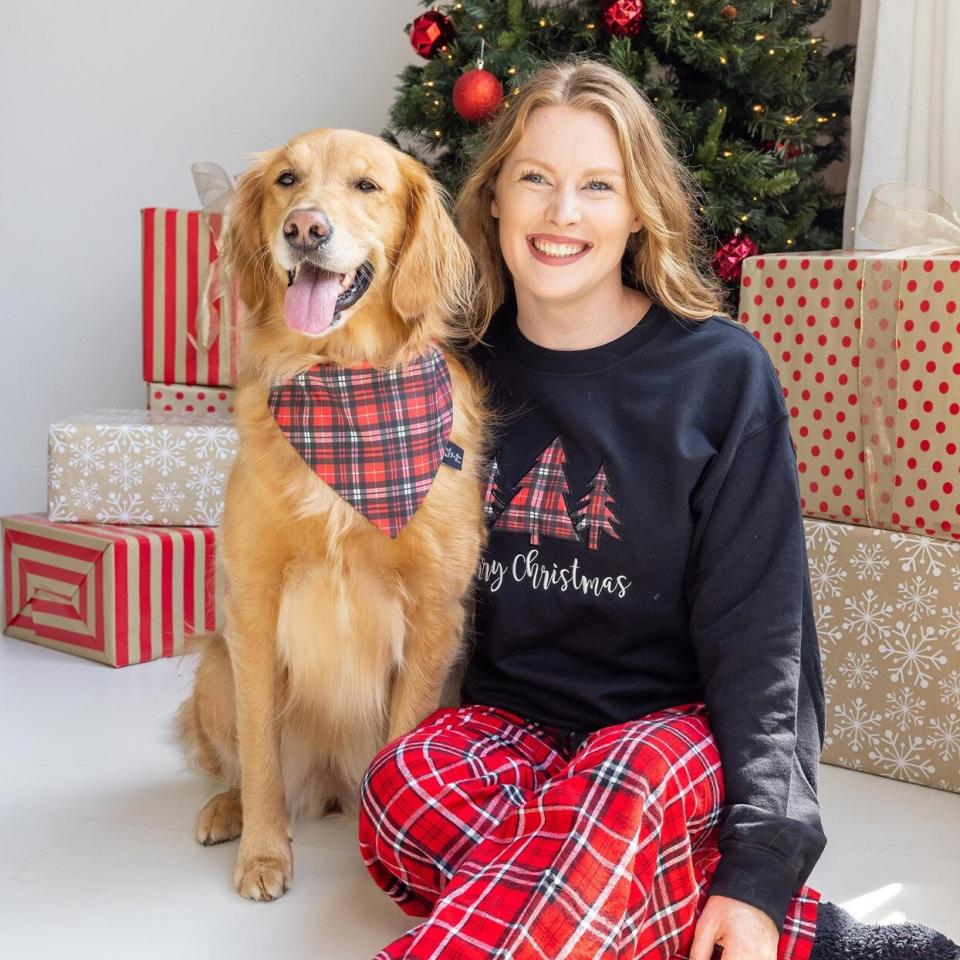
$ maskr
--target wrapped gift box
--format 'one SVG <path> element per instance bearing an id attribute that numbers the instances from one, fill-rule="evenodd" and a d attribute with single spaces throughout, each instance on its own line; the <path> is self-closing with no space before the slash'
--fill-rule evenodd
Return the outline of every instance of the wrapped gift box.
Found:
<path id="1" fill-rule="evenodd" d="M 143 253 L 143 364 L 145 381 L 197 385 L 231 385 L 236 382 L 239 327 L 243 318 L 243 307 L 235 284 L 226 279 L 217 260 L 217 242 L 222 225 L 222 214 L 174 209 L 149 208 L 142 211 Z"/>
<path id="2" fill-rule="evenodd" d="M 940 256 L 899 259 L 853 250 L 752 257 L 745 260 L 741 282 L 740 317 L 771 355 L 790 411 L 805 515 L 960 540 L 960 354 L 960 257 Z"/>
<path id="3" fill-rule="evenodd" d="M 221 519 L 226 478 L 236 454 L 237 433 L 232 416 L 209 416 L 141 410 L 93 410 L 73 416 L 50 426 L 48 444 L 48 517 L 52 521 L 214 527 Z"/>
<path id="4" fill-rule="evenodd" d="M 53 523 L 38 514 L 2 518 L 4 569 L 3 633 L 117 667 L 182 654 L 185 636 L 216 630 L 220 623 L 222 583 L 216 568 L 216 530 L 207 528 L 155 528 Z"/>
<path id="5" fill-rule="evenodd" d="M 826 693 L 826 735 L 822 758 L 824 762 L 960 793 L 960 544 L 924 536 L 805 518 L 804 522 L 810 575 Z"/>
<path id="6" fill-rule="evenodd" d="M 234 413 L 235 389 L 223 387 L 195 386 L 180 384 L 148 383 L 147 388 L 147 409 L 161 412 L 190 413 L 229 415 Z"/>

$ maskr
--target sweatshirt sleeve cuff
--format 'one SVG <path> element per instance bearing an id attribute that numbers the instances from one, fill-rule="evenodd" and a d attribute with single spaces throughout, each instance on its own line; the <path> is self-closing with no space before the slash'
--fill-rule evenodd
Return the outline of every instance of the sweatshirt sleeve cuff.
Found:
<path id="1" fill-rule="evenodd" d="M 729 844 L 724 850 L 708 889 L 708 895 L 719 895 L 745 902 L 761 910 L 771 918 L 777 927 L 778 932 L 782 931 L 788 907 L 797 885 L 797 871 L 779 857 L 760 847 L 738 844 Z"/>

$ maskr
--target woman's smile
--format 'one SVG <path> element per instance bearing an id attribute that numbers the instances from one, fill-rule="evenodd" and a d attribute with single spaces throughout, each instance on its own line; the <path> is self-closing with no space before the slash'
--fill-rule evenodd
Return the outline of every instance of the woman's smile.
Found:
<path id="1" fill-rule="evenodd" d="M 528 247 L 533 257 L 540 262 L 552 266 L 566 265 L 577 261 L 583 258 L 593 245 L 587 242 L 568 237 L 563 237 L 551 234 L 534 234 L 527 236 Z"/>

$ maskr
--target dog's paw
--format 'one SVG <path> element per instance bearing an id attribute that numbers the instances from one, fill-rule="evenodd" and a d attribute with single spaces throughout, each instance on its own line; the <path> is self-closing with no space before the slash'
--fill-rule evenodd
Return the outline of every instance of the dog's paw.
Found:
<path id="1" fill-rule="evenodd" d="M 199 814 L 196 835 L 198 842 L 206 846 L 217 844 L 235 839 L 242 834 L 242 809 L 239 789 L 235 788 L 218 794 L 209 800 Z"/>
<path id="2" fill-rule="evenodd" d="M 244 856 L 242 849 L 237 861 L 234 873 L 234 886 L 244 898 L 260 901 L 271 901 L 279 898 L 289 889 L 292 877 L 292 857 L 288 848 L 287 854 L 278 856 Z"/>

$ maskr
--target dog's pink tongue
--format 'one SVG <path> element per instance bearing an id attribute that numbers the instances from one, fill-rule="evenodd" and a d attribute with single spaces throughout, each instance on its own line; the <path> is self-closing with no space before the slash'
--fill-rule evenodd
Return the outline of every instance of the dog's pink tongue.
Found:
<path id="1" fill-rule="evenodd" d="M 322 271 L 309 264 L 302 264 L 299 269 L 294 282 L 286 291 L 284 307 L 285 320 L 290 328 L 307 334 L 316 335 L 326 330 L 332 323 L 337 298 L 339 293 L 340 279 L 338 274 Z"/>

